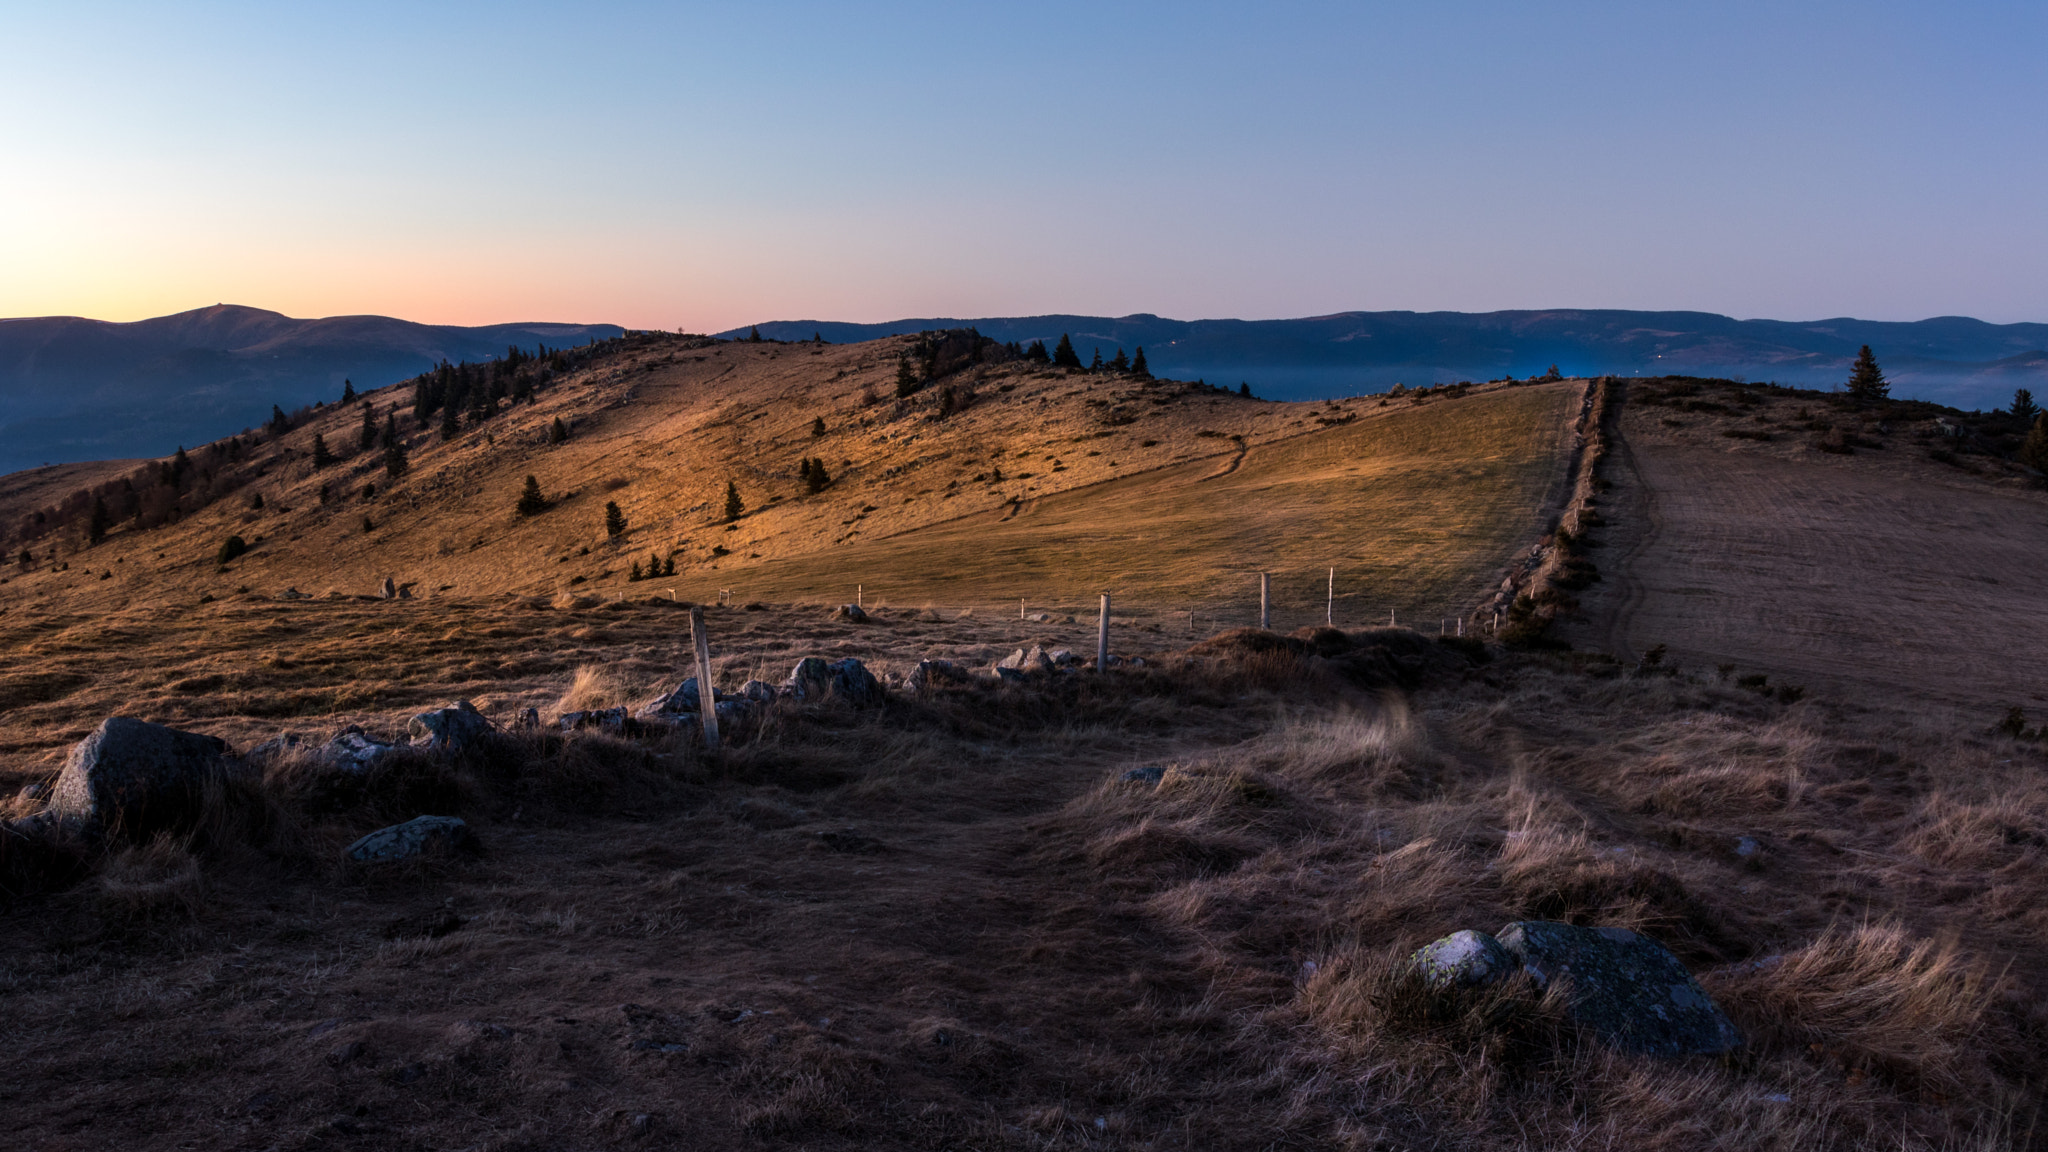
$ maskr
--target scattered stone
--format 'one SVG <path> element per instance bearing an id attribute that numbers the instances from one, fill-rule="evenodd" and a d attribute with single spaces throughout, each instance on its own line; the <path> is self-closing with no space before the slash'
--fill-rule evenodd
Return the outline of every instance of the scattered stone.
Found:
<path id="1" fill-rule="evenodd" d="M 1015 668 L 998 665 L 991 670 L 998 681 L 1007 684 L 1021 684 L 1026 682 L 1028 678 L 1023 672 Z"/>
<path id="2" fill-rule="evenodd" d="M 776 699 L 778 694 L 774 686 L 765 681 L 757 679 L 750 679 L 742 686 L 739 695 L 747 701 L 758 704 L 767 704 Z"/>
<path id="3" fill-rule="evenodd" d="M 829 688 L 830 676 L 828 661 L 815 657 L 804 657 L 797 663 L 783 686 L 787 693 L 802 702 L 815 702 L 822 700 Z"/>
<path id="4" fill-rule="evenodd" d="M 1162 781 L 1165 769 L 1162 765 L 1148 765 L 1124 771 L 1119 778 L 1119 783 L 1140 783 L 1155 787 Z"/>
<path id="5" fill-rule="evenodd" d="M 603 731 L 616 734 L 625 732 L 628 724 L 628 710 L 622 706 L 605 709 L 573 711 L 562 715 L 559 720 L 560 727 L 565 732 L 588 728 L 597 728 Z"/>
<path id="6" fill-rule="evenodd" d="M 1735 853 L 1738 857 L 1747 858 L 1755 856 L 1760 850 L 1760 842 L 1753 837 L 1743 836 L 1738 839 L 1735 848 Z"/>
<path id="7" fill-rule="evenodd" d="M 1026 618 L 1031 622 L 1038 623 L 1049 623 L 1054 621 L 1055 617 L 1049 613 L 1040 612 L 1031 614 Z"/>
<path id="8" fill-rule="evenodd" d="M 346 850 L 346 859 L 361 864 L 383 864 L 431 856 L 446 856 L 460 853 L 473 854 L 480 848 L 474 834 L 461 818 L 426 815 L 373 832 L 359 839 Z"/>
<path id="9" fill-rule="evenodd" d="M 294 587 L 288 586 L 280 596 L 280 599 L 287 600 L 300 600 L 313 598 L 308 594 L 301 592 Z"/>
<path id="10" fill-rule="evenodd" d="M 461 751 L 476 746 L 493 728 L 492 723 L 478 711 L 471 702 L 464 700 L 445 708 L 419 714 L 413 717 L 409 724 L 412 745 L 436 751 Z"/>
<path id="11" fill-rule="evenodd" d="M 1469 987 L 1493 983 L 1517 967 L 1517 960 L 1494 936 L 1475 930 L 1461 930 L 1435 941 L 1414 953 L 1410 958 L 1425 982 L 1432 988 Z"/>
<path id="12" fill-rule="evenodd" d="M 1511 923 L 1498 933 L 1498 942 L 1541 986 L 1559 978 L 1567 982 L 1569 1014 L 1580 1027 L 1622 1050 L 1662 1055 L 1719 1054 L 1742 1045 L 1741 1033 L 1677 958 L 1653 940 L 1619 927 L 1581 927 L 1558 922 L 1524 921 Z"/>
<path id="13" fill-rule="evenodd" d="M 870 618 L 863 608 L 854 604 L 842 604 L 833 615 L 838 619 L 843 619 L 856 624 L 869 622 Z"/>
<path id="14" fill-rule="evenodd" d="M 1079 665 L 1084 662 L 1082 658 L 1069 649 L 1061 648 L 1047 654 L 1050 661 L 1055 668 L 1065 668 Z"/>
<path id="15" fill-rule="evenodd" d="M 886 695 L 880 683 L 859 659 L 850 657 L 830 662 L 814 657 L 806 657 L 799 661 L 785 685 L 787 692 L 800 701 L 814 703 L 832 697 L 844 700 L 856 708 L 872 707 L 881 703 Z"/>
<path id="16" fill-rule="evenodd" d="M 331 1067 L 341 1068 L 363 1057 L 367 1051 L 365 1043 L 358 1040 L 337 1045 L 326 1054 L 326 1061 Z"/>
<path id="17" fill-rule="evenodd" d="M 53 788 L 48 814 L 56 820 L 72 819 L 137 838 L 191 821 L 200 810 L 208 782 L 223 774 L 228 746 L 220 739 L 116 715 L 105 720 L 91 735 L 73 747 Z"/>
<path id="18" fill-rule="evenodd" d="M 972 678 L 966 669 L 951 661 L 940 659 L 922 659 L 906 680 L 905 685 L 910 691 L 922 693 L 942 684 L 966 683 Z"/>
<path id="19" fill-rule="evenodd" d="M 1027 673 L 1048 673 L 1054 670 L 1054 663 L 1047 655 L 1042 647 L 1034 645 L 1030 650 L 1019 649 L 998 663 L 997 668 L 1008 668 Z"/>
<path id="20" fill-rule="evenodd" d="M 367 771 L 395 749 L 396 745 L 378 739 L 365 732 L 360 726 L 350 725 L 335 735 L 322 750 L 321 759 L 336 767 L 359 772 Z"/>
<path id="21" fill-rule="evenodd" d="M 537 731 L 540 726 L 540 715 L 537 707 L 530 706 L 522 711 L 517 719 L 516 726 L 522 731 Z"/>
<path id="22" fill-rule="evenodd" d="M 379 598 L 388 600 L 397 598 L 398 590 L 395 580 L 391 577 L 387 576 L 381 583 L 378 594 Z"/>
<path id="23" fill-rule="evenodd" d="M 697 678 L 693 676 L 683 680 L 677 688 L 642 707 L 638 714 L 644 718 L 698 712 L 701 708 Z"/>

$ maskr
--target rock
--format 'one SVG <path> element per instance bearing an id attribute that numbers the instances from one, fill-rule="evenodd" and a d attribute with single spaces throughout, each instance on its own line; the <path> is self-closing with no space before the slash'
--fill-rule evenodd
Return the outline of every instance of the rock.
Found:
<path id="1" fill-rule="evenodd" d="M 1042 647 L 1034 645 L 1030 650 L 1018 649 L 999 663 L 997 668 L 1007 668 L 1029 673 L 1042 673 L 1051 672 L 1054 667 L 1053 661 L 1047 656 Z"/>
<path id="2" fill-rule="evenodd" d="M 726 728 L 743 722 L 751 716 L 753 707 L 750 701 L 742 699 L 723 699 L 715 702 L 715 710 L 719 724 Z"/>
<path id="3" fill-rule="evenodd" d="M 1079 665 L 1084 662 L 1082 658 L 1069 649 L 1061 648 L 1048 653 L 1047 657 L 1055 668 L 1064 668 Z"/>
<path id="4" fill-rule="evenodd" d="M 1412 955 L 1411 960 L 1429 987 L 1478 986 L 1494 982 L 1515 969 L 1517 962 L 1496 937 L 1474 930 L 1460 930 L 1429 944 Z"/>
<path id="5" fill-rule="evenodd" d="M 515 726 L 524 731 L 538 731 L 540 724 L 540 716 L 537 708 L 529 706 L 520 713 Z"/>
<path id="6" fill-rule="evenodd" d="M 136 838 L 189 823 L 198 816 L 209 782 L 219 779 L 226 769 L 227 744 L 220 739 L 117 715 L 104 720 L 95 732 L 73 747 L 52 790 L 49 814 L 59 820 L 73 819 Z"/>
<path id="7" fill-rule="evenodd" d="M 677 688 L 642 707 L 638 714 L 644 717 L 699 712 L 701 707 L 697 677 L 690 677 L 683 680 Z"/>
<path id="8" fill-rule="evenodd" d="M 1743 836 L 1738 839 L 1735 848 L 1735 853 L 1738 857 L 1747 858 L 1755 856 L 1760 850 L 1760 842 L 1754 838 L 1749 836 Z"/>
<path id="9" fill-rule="evenodd" d="M 628 720 L 628 710 L 622 706 L 606 709 L 572 711 L 559 717 L 559 724 L 563 731 L 573 731 L 585 728 L 595 728 L 615 734 L 625 732 Z"/>
<path id="10" fill-rule="evenodd" d="M 1498 932 L 1498 942 L 1541 985 L 1564 979 L 1570 1015 L 1578 1026 L 1622 1050 L 1662 1055 L 1719 1054 L 1741 1046 L 1742 1035 L 1681 962 L 1657 942 L 1621 927 L 1581 927 L 1557 922 L 1525 921 L 1511 923 Z"/>
<path id="11" fill-rule="evenodd" d="M 835 619 L 843 619 L 856 624 L 869 622 L 870 618 L 863 608 L 854 604 L 842 604 L 834 614 Z"/>
<path id="12" fill-rule="evenodd" d="M 1026 618 L 1031 622 L 1038 623 L 1050 623 L 1056 618 L 1051 614 L 1042 612 L 1031 614 Z"/>
<path id="13" fill-rule="evenodd" d="M 821 700 L 829 689 L 831 677 L 828 661 L 815 657 L 801 658 L 783 685 L 787 693 L 804 702 L 815 702 Z"/>
<path id="14" fill-rule="evenodd" d="M 280 596 L 280 599 L 287 600 L 302 600 L 311 598 L 308 594 L 301 592 L 294 587 L 288 586 Z"/>
<path id="15" fill-rule="evenodd" d="M 738 695 L 748 701 L 756 704 L 766 704 L 776 699 L 778 694 L 774 686 L 762 680 L 750 679 L 742 687 Z"/>
<path id="16" fill-rule="evenodd" d="M 412 746 L 437 751 L 462 751 L 476 746 L 493 728 L 489 720 L 476 710 L 471 702 L 464 700 L 453 705 L 413 716 L 409 724 Z"/>
<path id="17" fill-rule="evenodd" d="M 914 692 L 924 693 L 941 684 L 967 683 L 971 678 L 966 669 L 951 661 L 940 659 L 921 660 L 905 681 L 905 687 Z"/>
<path id="18" fill-rule="evenodd" d="M 387 576 L 381 583 L 379 591 L 379 598 L 388 600 L 397 598 L 398 592 L 395 580 L 391 577 Z"/>
<path id="19" fill-rule="evenodd" d="M 1015 668 L 998 665 L 991 670 L 998 681 L 1007 684 L 1013 683 L 1018 684 L 1025 683 L 1028 678 L 1023 672 Z"/>
<path id="20" fill-rule="evenodd" d="M 831 663 L 827 666 L 832 676 L 830 690 L 831 694 L 850 703 L 857 708 L 874 707 L 885 700 L 885 692 L 878 681 L 859 659 L 848 657 Z"/>
<path id="21" fill-rule="evenodd" d="M 323 748 L 320 754 L 322 760 L 335 767 L 356 771 L 366 771 L 395 749 L 394 744 L 376 739 L 358 726 L 352 725 L 338 732 Z"/>
<path id="22" fill-rule="evenodd" d="M 346 859 L 357 864 L 382 864 L 433 856 L 446 856 L 460 853 L 473 854 L 480 848 L 476 838 L 465 822 L 459 818 L 426 815 L 373 832 L 359 839 L 346 850 Z"/>
<path id="23" fill-rule="evenodd" d="M 1155 787 L 1162 781 L 1165 769 L 1158 765 L 1150 765 L 1126 770 L 1119 778 L 1120 783 L 1140 783 Z"/>

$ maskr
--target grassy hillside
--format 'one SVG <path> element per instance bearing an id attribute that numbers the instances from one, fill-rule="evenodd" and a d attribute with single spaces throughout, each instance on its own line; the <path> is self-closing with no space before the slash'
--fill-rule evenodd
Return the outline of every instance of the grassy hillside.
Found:
<path id="1" fill-rule="evenodd" d="M 1281 574 L 1284 604 L 1320 610 L 1323 569 L 1335 563 L 1354 614 L 1457 613 L 1539 527 L 1533 511 L 1553 479 L 1573 383 L 1312 405 L 1268 403 L 1192 384 L 1050 370 L 1023 362 L 971 366 L 898 400 L 894 380 L 911 338 L 848 346 L 718 343 L 655 335 L 608 343 L 539 392 L 536 400 L 445 438 L 411 419 L 409 389 L 387 389 L 364 400 L 378 428 L 394 413 L 410 468 L 391 478 L 378 450 L 357 451 L 364 407 L 321 409 L 288 432 L 238 440 L 233 489 L 210 505 L 162 528 L 117 523 L 103 544 L 82 547 L 79 527 L 27 540 L 33 561 L 0 584 L 0 607 L 113 609 L 235 595 L 370 594 L 387 575 L 422 596 L 652 592 L 627 580 L 633 564 L 676 566 L 662 590 L 700 599 L 730 586 L 750 597 L 844 600 L 865 583 L 886 597 L 969 604 L 1015 597 L 1068 599 L 1107 589 L 1156 606 L 1243 602 L 1249 573 L 1265 567 Z M 536 476 L 550 507 L 530 517 L 514 511 L 525 475 Z M 799 476 L 804 460 L 820 460 L 832 482 L 814 494 Z M 241 535 L 251 551 L 222 568 L 214 559 L 229 535 Z M 0 505 L 0 523 L 18 523 L 40 503 L 22 498 Z M 740 494 L 746 513 L 729 525 L 723 515 L 728 483 Z M 322 469 L 312 463 L 314 435 L 344 458 Z M 605 505 L 616 502 L 628 527 L 608 535 Z"/>

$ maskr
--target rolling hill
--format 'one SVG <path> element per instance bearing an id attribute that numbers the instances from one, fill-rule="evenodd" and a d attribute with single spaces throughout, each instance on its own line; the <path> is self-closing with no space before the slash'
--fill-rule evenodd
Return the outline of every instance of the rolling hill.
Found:
<path id="1" fill-rule="evenodd" d="M 517 323 L 470 328 L 418 324 L 374 315 L 300 319 L 248 307 L 220 305 L 131 323 L 115 323 L 72 317 L 0 319 L 0 473 L 44 464 L 165 454 L 181 444 L 196 445 L 263 422 L 276 404 L 288 410 L 338 398 L 345 379 L 360 389 L 378 387 L 415 374 L 441 360 L 477 360 L 503 354 L 508 346 L 567 346 L 616 335 L 621 329 L 608 325 Z"/>

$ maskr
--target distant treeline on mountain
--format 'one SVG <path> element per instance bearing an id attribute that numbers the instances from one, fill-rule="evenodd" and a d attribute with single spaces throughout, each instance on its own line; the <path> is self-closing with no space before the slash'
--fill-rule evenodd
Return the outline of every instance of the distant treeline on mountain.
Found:
<path id="1" fill-rule="evenodd" d="M 921 331 L 969 327 L 1002 342 L 1051 344 L 1068 334 L 1084 362 L 1096 348 L 1107 358 L 1116 348 L 1145 347 L 1153 373 L 1232 386 L 1248 381 L 1259 395 L 1282 399 L 1315 399 L 1380 391 L 1397 383 L 1414 386 L 1540 374 L 1554 364 L 1568 375 L 1700 375 L 1823 388 L 1844 382 L 1861 345 L 1872 345 L 1900 398 L 1926 399 L 1966 409 L 1998 407 L 2019 387 L 2048 388 L 2048 323 L 1995 325 L 1960 316 L 1891 323 L 1843 318 L 1805 322 L 1736 319 L 1711 313 L 1610 310 L 1544 310 L 1481 313 L 1351 312 L 1302 319 L 1177 321 L 1143 313 L 1118 318 L 1072 315 L 995 318 L 919 318 L 872 325 L 811 320 L 763 322 L 756 327 L 764 338 L 852 342 Z"/>
<path id="2" fill-rule="evenodd" d="M 0 474 L 54 462 L 167 456 L 181 445 L 194 446 L 267 423 L 275 405 L 289 411 L 323 400 L 333 403 L 348 380 L 358 392 L 381 387 L 449 362 L 480 361 L 504 356 L 508 347 L 573 346 L 621 334 L 616 325 L 520 323 L 472 327 L 428 325 L 375 316 L 296 319 L 258 309 L 223 305 L 132 323 L 116 323 L 71 317 L 0 319 Z"/>

